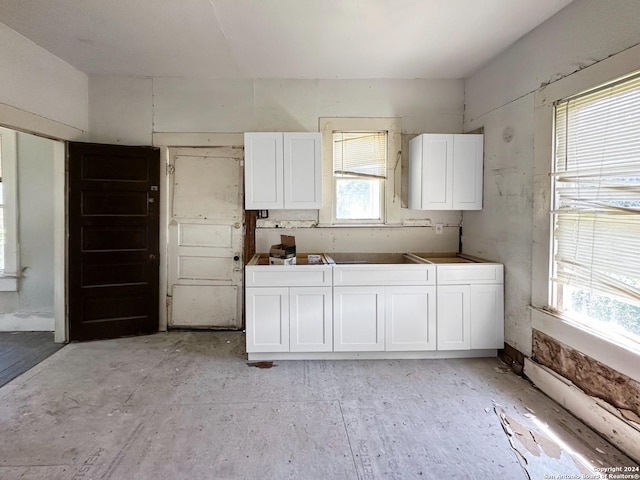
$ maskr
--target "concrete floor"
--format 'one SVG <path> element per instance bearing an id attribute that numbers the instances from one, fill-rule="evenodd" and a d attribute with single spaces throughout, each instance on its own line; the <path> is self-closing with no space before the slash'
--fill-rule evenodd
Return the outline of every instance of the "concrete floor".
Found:
<path id="1" fill-rule="evenodd" d="M 69 345 L 0 389 L 0 479 L 200 480 L 297 479 L 307 480 L 438 479 L 537 479 L 590 473 L 589 467 L 636 465 L 523 379 L 510 372 L 498 359 L 378 361 L 282 361 L 267 369 L 247 365 L 242 332 L 172 332 L 143 337 Z"/>

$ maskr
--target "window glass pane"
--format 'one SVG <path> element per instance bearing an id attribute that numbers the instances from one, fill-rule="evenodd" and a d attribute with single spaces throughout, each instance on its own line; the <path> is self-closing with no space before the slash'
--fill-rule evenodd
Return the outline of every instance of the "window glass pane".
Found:
<path id="1" fill-rule="evenodd" d="M 640 343 L 640 206 L 640 75 L 623 82 L 619 82 L 561 102 L 556 106 L 554 168 L 553 174 L 554 184 L 553 281 L 555 307 L 572 318 L 602 332 L 619 334 Z"/>
<path id="2" fill-rule="evenodd" d="M 380 206 L 381 190 L 380 180 L 345 177 L 336 179 L 336 219 L 341 220 L 381 220 L 381 215 Z"/>

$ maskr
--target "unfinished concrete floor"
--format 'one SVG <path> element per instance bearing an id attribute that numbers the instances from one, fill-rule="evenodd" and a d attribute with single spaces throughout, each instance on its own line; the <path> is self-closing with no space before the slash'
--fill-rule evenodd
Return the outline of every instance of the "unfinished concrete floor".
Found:
<path id="1" fill-rule="evenodd" d="M 636 465 L 520 377 L 510 372 L 498 359 L 371 361 L 282 361 L 267 369 L 247 365 L 243 333 L 205 332 L 171 332 L 142 337 L 69 345 L 0 389 L 0 479 L 172 480 L 189 479 L 241 480 L 294 479 L 308 480 L 435 479 L 542 479 L 546 475 L 582 475 L 591 466 Z M 546 423 L 582 456 L 572 452 L 539 424 Z"/>

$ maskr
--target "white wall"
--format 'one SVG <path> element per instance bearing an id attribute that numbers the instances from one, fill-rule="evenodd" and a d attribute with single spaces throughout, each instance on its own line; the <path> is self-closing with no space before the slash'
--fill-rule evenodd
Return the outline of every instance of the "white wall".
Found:
<path id="1" fill-rule="evenodd" d="M 137 78 L 110 76 L 90 76 L 90 140 L 114 143 L 149 144 L 151 132 L 234 132 L 257 131 L 318 131 L 318 117 L 401 117 L 403 133 L 441 133 L 460 132 L 462 128 L 464 87 L 462 80 L 283 80 L 247 79 L 223 80 L 219 79 Z"/>
<path id="2" fill-rule="evenodd" d="M 53 141 L 31 135 L 17 133 L 18 195 L 18 236 L 20 255 L 20 275 L 17 292 L 0 292 L 0 330 L 6 331 L 21 330 L 54 330 L 53 310 L 54 306 L 54 257 L 53 236 L 54 222 L 53 199 Z"/>
<path id="3" fill-rule="evenodd" d="M 502 261 L 505 265 L 506 303 L 506 342 L 529 356 L 531 352 L 531 322 L 528 306 L 531 302 L 533 229 L 532 220 L 534 194 L 533 178 L 535 126 L 534 119 L 534 95 L 541 85 L 557 80 L 626 49 L 640 43 L 640 11 L 637 0 L 618 0 L 611 2 L 596 0 L 576 0 L 563 10 L 523 38 L 465 81 L 465 132 L 485 127 L 485 185 L 484 208 L 479 212 L 464 212 L 464 252 Z"/>
<path id="4" fill-rule="evenodd" d="M 462 131 L 464 86 L 462 80 L 307 80 L 139 78 L 110 76 L 90 76 L 90 141 L 138 145 L 150 143 L 151 134 L 161 132 L 209 132 L 220 133 L 254 131 L 318 131 L 320 117 L 400 117 L 403 136 L 403 166 L 406 172 L 407 139 L 417 133 L 458 133 Z M 428 251 L 458 251 L 458 229 L 448 229 L 448 234 L 436 237 L 432 228 L 411 227 L 389 232 L 379 229 L 357 233 L 357 229 L 322 229 L 292 232 L 299 237 L 300 250 L 343 251 L 388 251 L 392 248 Z M 271 211 L 270 222 L 259 222 L 259 227 L 286 226 L 290 220 L 318 220 L 317 211 Z M 460 212 L 416 212 L 404 211 L 401 216 L 403 221 L 421 220 L 454 225 L 460 223 Z M 280 236 L 282 229 L 258 228 L 257 241 L 259 252 Z M 352 235 L 364 241 L 348 242 Z"/>
<path id="5" fill-rule="evenodd" d="M 88 130 L 88 77 L 84 74 L 0 22 L 0 124 L 7 126 L 48 134 L 51 128 L 51 133 L 72 131 L 70 135 L 81 136 L 83 132 Z M 46 124 L 51 122 L 61 129 Z"/>

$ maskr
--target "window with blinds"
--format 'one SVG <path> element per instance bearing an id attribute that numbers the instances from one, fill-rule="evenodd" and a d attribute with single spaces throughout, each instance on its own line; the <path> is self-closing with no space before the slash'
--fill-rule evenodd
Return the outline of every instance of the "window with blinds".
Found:
<path id="1" fill-rule="evenodd" d="M 552 283 L 554 295 L 554 307 L 576 320 L 586 323 L 593 328 L 620 334 L 640 343 L 640 75 L 630 78 L 559 102 L 555 109 L 555 143 L 553 179 L 554 190 L 553 267 Z"/>
<path id="2" fill-rule="evenodd" d="M 378 223 L 384 221 L 384 190 L 387 168 L 387 131 L 379 132 L 333 132 L 333 161 L 335 202 L 335 210 L 334 215 L 337 222 L 353 223 L 364 222 Z"/>

